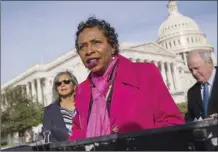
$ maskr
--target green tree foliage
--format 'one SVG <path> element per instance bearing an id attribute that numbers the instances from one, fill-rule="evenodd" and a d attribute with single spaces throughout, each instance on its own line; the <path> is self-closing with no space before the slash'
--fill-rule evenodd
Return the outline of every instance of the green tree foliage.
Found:
<path id="1" fill-rule="evenodd" d="M 43 115 L 43 105 L 42 105 L 37 102 L 33 102 L 33 100 L 29 97 L 26 94 L 22 89 L 21 86 L 18 86 L 14 88 L 10 88 L 6 90 L 5 91 L 3 95 L 0 96 L 2 97 L 1 104 L 1 135 L 5 135 L 9 133 L 16 132 L 22 133 L 27 129 L 42 123 Z"/>
<path id="2" fill-rule="evenodd" d="M 182 115 L 184 116 L 187 111 L 187 102 L 181 102 L 183 103 L 178 103 L 177 105 Z"/>

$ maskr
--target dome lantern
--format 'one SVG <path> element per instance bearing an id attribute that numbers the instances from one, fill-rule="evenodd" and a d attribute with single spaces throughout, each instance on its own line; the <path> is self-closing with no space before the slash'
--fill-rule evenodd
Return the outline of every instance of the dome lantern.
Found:
<path id="1" fill-rule="evenodd" d="M 168 6 L 168 11 L 169 15 L 176 14 L 178 13 L 177 2 L 174 0 L 169 0 L 168 3 L 167 8 Z"/>

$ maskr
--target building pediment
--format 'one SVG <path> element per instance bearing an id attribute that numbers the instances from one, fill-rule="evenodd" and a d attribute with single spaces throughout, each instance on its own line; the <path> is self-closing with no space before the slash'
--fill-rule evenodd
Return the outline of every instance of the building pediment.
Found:
<path id="1" fill-rule="evenodd" d="M 46 64 L 37 64 L 33 66 L 24 72 L 12 79 L 6 83 L 2 85 L 1 84 L 1 88 L 2 90 L 8 87 L 9 86 L 13 85 L 29 76 L 34 73 L 39 72 L 45 72 L 51 69 L 56 67 L 70 59 L 78 56 L 78 55 L 74 49 L 64 54 L 52 61 Z"/>
<path id="2" fill-rule="evenodd" d="M 168 51 L 164 48 L 159 45 L 155 42 L 148 42 L 150 43 L 145 43 L 127 48 L 127 50 L 135 51 L 139 51 L 144 53 L 153 54 L 168 56 L 173 56 L 171 57 L 175 56 L 175 54 L 169 51 Z"/>

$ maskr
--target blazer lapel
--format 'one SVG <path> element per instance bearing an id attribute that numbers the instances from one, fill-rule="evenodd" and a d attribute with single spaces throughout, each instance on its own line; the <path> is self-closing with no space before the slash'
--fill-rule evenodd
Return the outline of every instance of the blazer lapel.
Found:
<path id="1" fill-rule="evenodd" d="M 201 85 L 199 82 L 196 87 L 194 95 L 195 93 L 196 97 L 195 95 L 196 99 L 196 101 L 199 106 L 203 112 L 204 110 L 204 108 L 202 107 L 204 107 L 202 98 L 201 93 Z"/>
<path id="2" fill-rule="evenodd" d="M 132 63 L 125 58 L 121 56 L 118 56 L 119 60 L 119 64 L 116 73 L 116 77 L 114 83 L 114 87 L 111 105 L 110 112 L 110 117 L 111 123 L 110 121 L 111 126 L 115 124 L 118 119 L 119 121 L 120 116 L 124 116 L 126 111 L 125 111 L 127 106 L 133 101 L 138 85 L 136 78 L 135 71 L 133 68 L 133 67 Z M 126 69 L 128 69 L 128 73 L 131 73 L 127 75 L 126 73 Z"/>
<path id="3" fill-rule="evenodd" d="M 134 99 L 135 91 L 135 90 L 131 88 L 133 87 L 128 85 L 122 82 L 118 80 L 117 80 L 115 84 L 114 89 L 111 105 L 110 111 L 110 115 L 111 125 L 112 125 L 118 120 L 121 115 L 123 119 L 123 114 L 125 114 L 128 104 L 129 106 Z"/>
<path id="4" fill-rule="evenodd" d="M 59 127 L 65 131 L 67 132 L 64 120 L 62 114 L 60 110 L 60 108 L 57 102 L 53 113 L 55 114 L 56 112 L 55 118 L 56 116 L 57 123 L 55 124 L 58 124 L 58 128 Z"/>
<path id="5" fill-rule="evenodd" d="M 218 70 L 216 66 L 215 69 L 216 67 L 216 72 L 214 81 L 213 86 L 211 93 L 210 100 L 208 107 L 208 112 L 209 116 L 211 114 L 218 113 L 218 92 L 217 94 L 218 86 L 218 73 L 217 69 Z"/>
<path id="6" fill-rule="evenodd" d="M 80 84 L 82 85 L 78 87 L 76 93 L 76 100 L 75 98 L 76 104 L 74 105 L 78 108 L 79 112 L 78 110 L 81 119 L 80 122 L 82 124 L 80 124 L 82 128 L 87 128 L 87 124 L 88 120 L 87 122 L 88 116 L 89 106 L 91 95 L 91 84 L 88 78 L 87 79 L 84 83 L 85 84 Z"/>

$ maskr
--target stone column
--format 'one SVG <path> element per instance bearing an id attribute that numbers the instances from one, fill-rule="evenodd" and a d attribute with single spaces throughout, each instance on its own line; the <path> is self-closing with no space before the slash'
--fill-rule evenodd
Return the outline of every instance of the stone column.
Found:
<path id="1" fill-rule="evenodd" d="M 169 62 L 167 62 L 167 74 L 169 89 L 172 90 L 173 90 L 174 87 L 173 84 L 174 86 L 172 76 L 171 67 Z"/>
<path id="2" fill-rule="evenodd" d="M 152 61 L 153 65 L 154 63 L 159 69 L 157 61 Z"/>
<path id="3" fill-rule="evenodd" d="M 53 102 L 53 98 L 52 89 L 53 86 L 52 85 L 53 77 L 46 77 L 45 79 L 44 94 L 45 95 L 44 98 L 44 106 L 47 106 Z"/>
<path id="4" fill-rule="evenodd" d="M 164 64 L 166 63 L 162 62 L 161 63 L 161 72 L 163 79 L 165 83 L 165 85 L 167 85 L 166 81 L 167 83 L 166 79 L 167 80 L 166 74 L 165 65 Z"/>
<path id="5" fill-rule="evenodd" d="M 42 96 L 43 98 L 42 92 L 42 88 L 40 80 L 40 78 L 38 78 L 37 81 L 37 98 L 39 103 L 43 104 L 43 99 Z"/>
<path id="6" fill-rule="evenodd" d="M 31 89 L 32 97 L 33 101 L 36 101 L 36 94 L 35 85 L 35 81 L 33 79 L 31 82 Z"/>
<path id="7" fill-rule="evenodd" d="M 183 91 L 184 91 L 185 86 L 184 86 L 183 82 L 184 84 L 185 77 L 185 73 L 183 68 L 181 67 L 176 67 L 178 68 L 178 73 L 180 74 L 179 78 L 180 76 L 180 90 Z M 180 69 L 181 71 L 181 73 L 179 73 Z M 191 75 L 191 77 L 192 77 L 192 76 Z"/>
<path id="8" fill-rule="evenodd" d="M 179 78 L 177 67 L 175 64 L 175 63 L 172 64 L 173 72 L 173 77 L 175 85 L 175 90 L 180 91 L 182 90 L 180 90 L 181 88 L 180 89 L 181 84 L 181 80 Z"/>
<path id="9" fill-rule="evenodd" d="M 187 66 L 187 57 L 185 52 L 181 53 L 183 54 L 184 61 L 186 66 Z"/>
<path id="10" fill-rule="evenodd" d="M 26 93 L 26 89 L 25 85 L 22 84 L 22 94 Z"/>
<path id="11" fill-rule="evenodd" d="M 27 82 L 26 85 L 26 90 L 27 96 L 30 96 L 30 89 L 29 82 Z"/>

